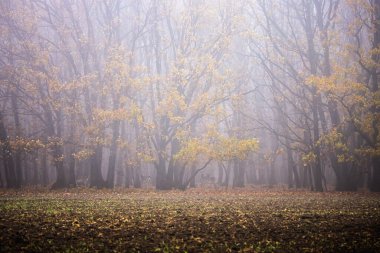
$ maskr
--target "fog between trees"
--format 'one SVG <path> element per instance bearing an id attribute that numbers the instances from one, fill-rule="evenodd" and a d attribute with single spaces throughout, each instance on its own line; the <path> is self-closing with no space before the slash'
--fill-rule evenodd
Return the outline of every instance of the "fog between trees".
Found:
<path id="1" fill-rule="evenodd" d="M 283 185 L 320 191 L 333 187 L 337 190 L 349 191 L 365 188 L 380 192 L 380 95 L 379 91 L 380 55 L 380 0 L 272 0 L 205 1 L 113 0 L 1 0 L 0 5 L 0 130 L 1 151 L 0 177 L 1 187 L 16 188 L 29 185 L 42 185 L 57 188 L 78 186 L 99 187 L 154 187 L 158 189 L 184 189 L 197 186 L 212 187 L 243 187 L 247 185 Z"/>

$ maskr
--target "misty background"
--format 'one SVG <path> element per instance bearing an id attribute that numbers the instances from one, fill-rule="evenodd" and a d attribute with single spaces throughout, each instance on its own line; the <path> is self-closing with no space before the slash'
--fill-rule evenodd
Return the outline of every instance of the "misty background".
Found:
<path id="1" fill-rule="evenodd" d="M 235 0 L 161 0 L 107 0 L 0 0 L 0 186 L 10 188 L 37 185 L 61 188 L 78 186 L 95 187 L 149 187 L 159 189 L 184 189 L 198 186 L 209 187 L 282 186 L 323 191 L 329 189 L 348 191 L 368 188 L 373 191 L 380 191 L 380 96 L 379 87 L 380 59 L 380 0 L 341 1 L 337 0 Z"/>

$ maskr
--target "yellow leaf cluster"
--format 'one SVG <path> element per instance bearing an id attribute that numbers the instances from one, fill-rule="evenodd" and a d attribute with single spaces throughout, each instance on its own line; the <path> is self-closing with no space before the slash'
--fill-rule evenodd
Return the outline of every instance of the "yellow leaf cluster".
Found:
<path id="1" fill-rule="evenodd" d="M 176 117 L 175 116 L 175 110 L 179 110 L 184 111 L 187 107 L 184 96 L 179 93 L 176 89 L 171 89 L 173 90 L 168 91 L 167 95 L 159 104 L 157 108 L 157 113 L 160 115 L 166 115 L 170 118 Z"/>
<path id="2" fill-rule="evenodd" d="M 216 132 L 216 130 L 211 128 L 207 132 L 203 138 L 191 138 L 184 142 L 182 147 L 180 151 L 176 154 L 175 159 L 178 159 L 193 162 L 202 157 L 206 157 L 210 159 L 221 161 L 226 161 L 236 159 L 242 160 L 246 159 L 249 153 L 258 150 L 259 146 L 259 141 L 253 138 L 249 139 L 239 139 L 235 137 L 226 137 Z"/>
<path id="3" fill-rule="evenodd" d="M 80 160 L 84 160 L 90 157 L 94 154 L 94 151 L 90 149 L 83 149 L 77 152 L 72 154 L 75 159 Z"/>
<path id="4" fill-rule="evenodd" d="M 307 153 L 302 155 L 301 159 L 302 159 L 304 167 L 308 167 L 306 166 L 313 164 L 316 160 L 317 157 L 315 153 L 311 151 Z"/>

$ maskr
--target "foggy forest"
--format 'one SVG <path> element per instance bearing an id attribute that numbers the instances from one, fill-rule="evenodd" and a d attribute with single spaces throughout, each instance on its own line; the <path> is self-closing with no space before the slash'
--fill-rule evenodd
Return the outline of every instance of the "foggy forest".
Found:
<path id="1" fill-rule="evenodd" d="M 0 0 L 0 252 L 300 252 L 380 252 L 380 44 L 380 0 Z"/>

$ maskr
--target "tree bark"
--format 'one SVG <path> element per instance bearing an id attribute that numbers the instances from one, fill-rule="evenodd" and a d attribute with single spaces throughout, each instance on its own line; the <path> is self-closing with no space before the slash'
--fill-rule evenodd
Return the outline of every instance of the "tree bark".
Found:
<path id="1" fill-rule="evenodd" d="M 14 119 L 15 125 L 16 134 L 16 138 L 21 136 L 21 129 L 19 115 L 18 111 L 17 98 L 15 92 L 11 92 L 11 97 L 12 111 Z M 16 187 L 17 188 L 21 187 L 22 170 L 21 163 L 21 156 L 20 151 L 16 151 L 14 154 L 15 177 L 15 181 Z"/>
<path id="2" fill-rule="evenodd" d="M 55 135 L 55 130 L 52 113 L 49 109 L 46 109 L 46 119 L 48 126 L 47 125 L 48 131 L 48 135 L 53 138 L 52 151 L 54 164 L 56 169 L 56 179 L 52 186 L 52 189 L 57 189 L 66 187 L 67 185 L 65 177 L 64 168 L 64 155 L 63 148 L 62 144 L 57 142 L 58 141 L 59 141 L 62 136 L 61 130 L 62 126 L 61 117 L 61 112 L 57 111 L 57 132 Z M 58 140 L 53 139 L 58 138 Z"/>
<path id="3" fill-rule="evenodd" d="M 108 188 L 112 188 L 114 187 L 115 175 L 116 162 L 117 152 L 117 140 L 119 137 L 120 123 L 121 122 L 117 120 L 113 122 L 112 127 L 113 136 L 110 151 L 109 162 L 108 166 L 107 179 L 107 186 Z"/>
<path id="4" fill-rule="evenodd" d="M 5 129 L 4 118 L 2 113 L 0 110 L 0 140 L 2 144 L 3 165 L 5 170 L 6 182 L 7 188 L 18 188 L 21 186 L 20 185 L 17 181 L 14 164 L 13 157 L 13 153 L 10 146 L 9 139 L 6 128 Z"/>
<path id="5" fill-rule="evenodd" d="M 380 156 L 375 154 L 372 158 L 372 179 L 370 187 L 370 190 L 374 192 L 380 192 Z M 373 45 L 373 49 L 380 49 L 380 0 L 374 0 L 374 17 L 373 21 L 375 28 L 374 40 Z M 376 144 L 379 137 L 379 132 L 378 128 L 379 122 L 378 116 L 375 116 L 380 114 L 380 108 L 375 106 L 371 109 L 374 118 L 372 123 L 374 132 L 373 133 L 373 139 Z M 372 86 L 372 92 L 375 94 L 379 92 L 378 78 L 379 72 L 378 68 L 374 67 L 371 72 Z M 380 56 L 373 53 L 372 56 L 372 60 L 378 64 L 380 64 Z"/>
<path id="6" fill-rule="evenodd" d="M 90 179 L 90 187 L 101 188 L 105 187 L 106 183 L 103 178 L 101 170 L 102 154 L 102 146 L 98 144 L 95 148 L 94 154 L 91 158 Z"/>

